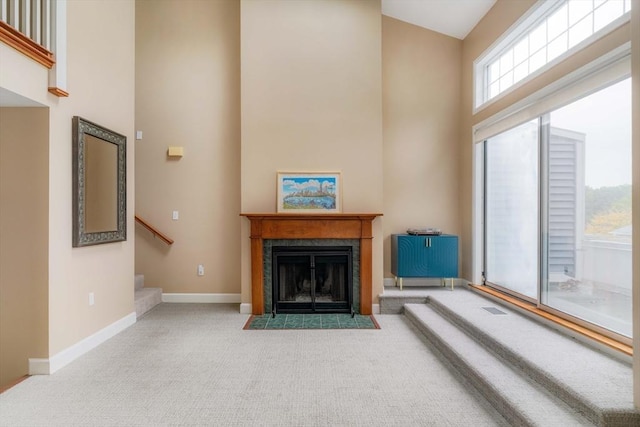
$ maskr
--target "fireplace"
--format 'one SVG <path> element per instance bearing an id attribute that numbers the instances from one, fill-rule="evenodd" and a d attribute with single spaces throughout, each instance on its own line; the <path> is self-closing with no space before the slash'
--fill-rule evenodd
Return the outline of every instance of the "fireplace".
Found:
<path id="1" fill-rule="evenodd" d="M 272 246 L 271 286 L 272 302 L 270 310 L 274 316 L 279 313 L 355 313 L 353 305 L 352 246 L 324 246 Z"/>
<path id="2" fill-rule="evenodd" d="M 347 301 L 356 313 L 367 315 L 372 313 L 372 222 L 379 214 L 373 213 L 355 214 L 254 214 L 240 214 L 247 217 L 251 223 L 251 289 L 252 313 L 258 315 L 269 313 L 273 304 L 273 280 L 271 272 L 273 268 L 272 251 L 273 246 L 302 246 L 307 247 L 346 246 L 351 247 L 352 268 L 351 275 L 351 302 Z"/>

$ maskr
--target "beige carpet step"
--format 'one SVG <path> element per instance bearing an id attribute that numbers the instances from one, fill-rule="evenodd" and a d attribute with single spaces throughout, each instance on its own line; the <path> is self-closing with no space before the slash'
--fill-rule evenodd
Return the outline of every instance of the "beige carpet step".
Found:
<path id="1" fill-rule="evenodd" d="M 640 427 L 640 411 L 634 409 L 632 371 L 631 361 L 613 356 L 593 349 L 571 337 L 541 325 L 530 317 L 523 315 L 504 305 L 493 307 L 493 301 L 469 290 L 460 289 L 453 292 L 441 292 L 430 297 L 428 305 L 510 366 L 542 385 L 553 394 L 585 415 L 597 425 L 611 427 Z M 493 314 L 488 310 L 496 309 L 500 312 Z"/>
<path id="2" fill-rule="evenodd" d="M 387 292 L 379 295 L 380 314 L 402 314 L 404 311 L 404 304 L 424 304 L 428 302 L 428 298 L 423 290 L 414 290 L 405 288 L 403 291 L 393 292 Z M 398 288 L 391 288 L 394 291 Z"/>
<path id="3" fill-rule="evenodd" d="M 404 314 L 427 338 L 440 353 L 449 361 L 459 374 L 479 391 L 509 423 L 515 426 L 540 427 L 550 426 L 577 427 L 592 426 L 596 425 L 579 412 L 553 396 L 545 388 L 515 371 L 497 358 L 481 344 L 476 341 L 434 310 L 430 304 L 407 304 L 404 308 Z"/>
<path id="4" fill-rule="evenodd" d="M 135 290 L 135 306 L 136 314 L 137 318 L 139 318 L 153 308 L 162 302 L 162 288 L 148 288 L 143 288 Z"/>
<path id="5" fill-rule="evenodd" d="M 406 296 L 407 302 L 424 296 L 428 303 L 404 305 L 403 313 L 427 338 L 456 369 L 491 401 L 496 409 L 515 425 L 565 426 L 570 425 L 596 425 L 604 427 L 640 427 L 640 411 L 633 407 L 632 367 L 629 358 L 589 346 L 575 337 L 525 315 L 511 308 L 462 287 L 453 291 L 433 288 L 423 289 L 421 295 L 417 289 L 410 294 L 385 288 L 385 296 L 390 298 L 389 310 L 396 310 L 400 303 L 394 300 Z M 537 402 L 550 401 L 543 396 L 538 399 L 539 394 L 549 394 L 559 404 L 559 408 L 543 409 Z M 537 404 L 533 409 L 527 406 L 529 401 Z M 577 418 L 571 421 L 572 411 L 576 412 Z"/>

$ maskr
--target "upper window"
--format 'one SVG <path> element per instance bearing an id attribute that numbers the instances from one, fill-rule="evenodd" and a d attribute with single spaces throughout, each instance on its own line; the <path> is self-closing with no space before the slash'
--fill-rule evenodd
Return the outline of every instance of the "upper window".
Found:
<path id="1" fill-rule="evenodd" d="M 605 28 L 627 14 L 631 8 L 631 0 L 542 0 L 531 12 L 475 63 L 474 70 L 476 85 L 475 104 L 477 108 L 533 74 L 544 69 L 546 65 L 576 49 L 579 44 Z"/>

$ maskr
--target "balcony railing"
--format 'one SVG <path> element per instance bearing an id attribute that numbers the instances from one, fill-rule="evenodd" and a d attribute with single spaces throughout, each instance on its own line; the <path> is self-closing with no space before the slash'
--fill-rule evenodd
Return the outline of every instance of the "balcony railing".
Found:
<path id="1" fill-rule="evenodd" d="M 49 92 L 59 96 L 68 96 L 66 89 L 66 0 L 0 0 L 0 40 L 41 64 L 50 69 L 49 74 Z"/>

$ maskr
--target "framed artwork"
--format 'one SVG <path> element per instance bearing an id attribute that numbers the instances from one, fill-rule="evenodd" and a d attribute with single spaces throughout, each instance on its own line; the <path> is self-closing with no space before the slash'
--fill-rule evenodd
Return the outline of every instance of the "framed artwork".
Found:
<path id="1" fill-rule="evenodd" d="M 341 172 L 277 172 L 277 213 L 338 213 L 342 211 L 341 194 Z"/>

